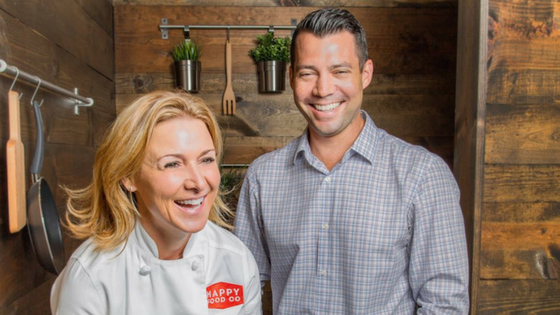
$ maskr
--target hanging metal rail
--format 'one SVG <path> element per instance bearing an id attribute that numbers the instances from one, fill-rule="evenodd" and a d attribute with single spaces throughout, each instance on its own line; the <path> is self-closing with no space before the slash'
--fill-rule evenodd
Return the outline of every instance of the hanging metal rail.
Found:
<path id="1" fill-rule="evenodd" d="M 226 30 L 235 29 L 266 29 L 270 32 L 274 32 L 274 30 L 295 30 L 297 21 L 296 19 L 291 19 L 291 25 L 281 25 L 277 26 L 261 25 L 168 25 L 168 18 L 162 18 L 159 27 L 162 33 L 162 39 L 168 39 L 168 29 L 183 29 L 185 37 L 185 40 L 189 38 L 190 29 L 228 29 Z"/>
<path id="2" fill-rule="evenodd" d="M 74 114 L 79 115 L 79 107 L 90 107 L 94 104 L 94 100 L 92 98 L 88 98 L 78 95 L 78 91 L 75 87 L 74 92 L 67 90 L 47 81 L 45 81 L 36 76 L 34 76 L 23 71 L 21 71 L 16 67 L 8 65 L 4 60 L 0 59 L 0 73 L 5 73 L 10 75 L 14 77 L 14 83 L 20 78 L 25 80 L 29 83 L 35 83 L 38 87 L 53 91 L 59 94 L 69 98 L 75 100 Z"/>

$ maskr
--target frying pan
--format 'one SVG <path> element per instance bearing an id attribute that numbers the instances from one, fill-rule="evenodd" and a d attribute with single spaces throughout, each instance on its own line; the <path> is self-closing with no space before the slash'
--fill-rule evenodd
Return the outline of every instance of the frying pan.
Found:
<path id="1" fill-rule="evenodd" d="M 61 272 L 65 265 L 65 258 L 60 226 L 59 218 L 53 196 L 46 180 L 40 177 L 43 162 L 44 142 L 42 117 L 39 105 L 36 101 L 32 101 L 35 115 L 37 135 L 36 136 L 36 146 L 33 160 L 30 169 L 32 176 L 33 184 L 28 193 L 27 198 L 27 204 L 28 228 L 33 248 L 39 263 L 43 268 L 49 272 L 57 275 Z"/>

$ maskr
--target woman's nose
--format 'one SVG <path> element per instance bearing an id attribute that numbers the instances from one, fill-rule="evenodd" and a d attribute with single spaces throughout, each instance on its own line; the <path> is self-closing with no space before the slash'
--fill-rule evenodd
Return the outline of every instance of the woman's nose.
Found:
<path id="1" fill-rule="evenodd" d="M 206 183 L 205 179 L 200 169 L 195 165 L 189 165 L 186 169 L 185 173 L 184 186 L 187 189 L 192 189 L 197 190 L 199 191 L 203 189 Z"/>

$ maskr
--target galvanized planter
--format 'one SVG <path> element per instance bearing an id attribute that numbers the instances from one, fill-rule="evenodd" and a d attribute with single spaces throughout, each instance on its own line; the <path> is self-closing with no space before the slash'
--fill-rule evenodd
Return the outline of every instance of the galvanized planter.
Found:
<path id="1" fill-rule="evenodd" d="M 260 93 L 277 93 L 281 92 L 285 90 L 285 84 L 286 62 L 280 61 L 258 61 L 257 66 L 258 77 L 259 85 L 258 83 Z"/>
<path id="2" fill-rule="evenodd" d="M 175 70 L 176 86 L 191 93 L 195 93 L 199 92 L 200 82 L 201 62 L 192 60 L 183 60 L 174 62 Z"/>

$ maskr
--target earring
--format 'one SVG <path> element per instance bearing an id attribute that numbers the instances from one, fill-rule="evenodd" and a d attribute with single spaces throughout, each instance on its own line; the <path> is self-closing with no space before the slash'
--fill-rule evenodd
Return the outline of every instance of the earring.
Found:
<path id="1" fill-rule="evenodd" d="M 130 186 L 129 188 L 129 192 L 133 192 L 133 186 Z"/>

